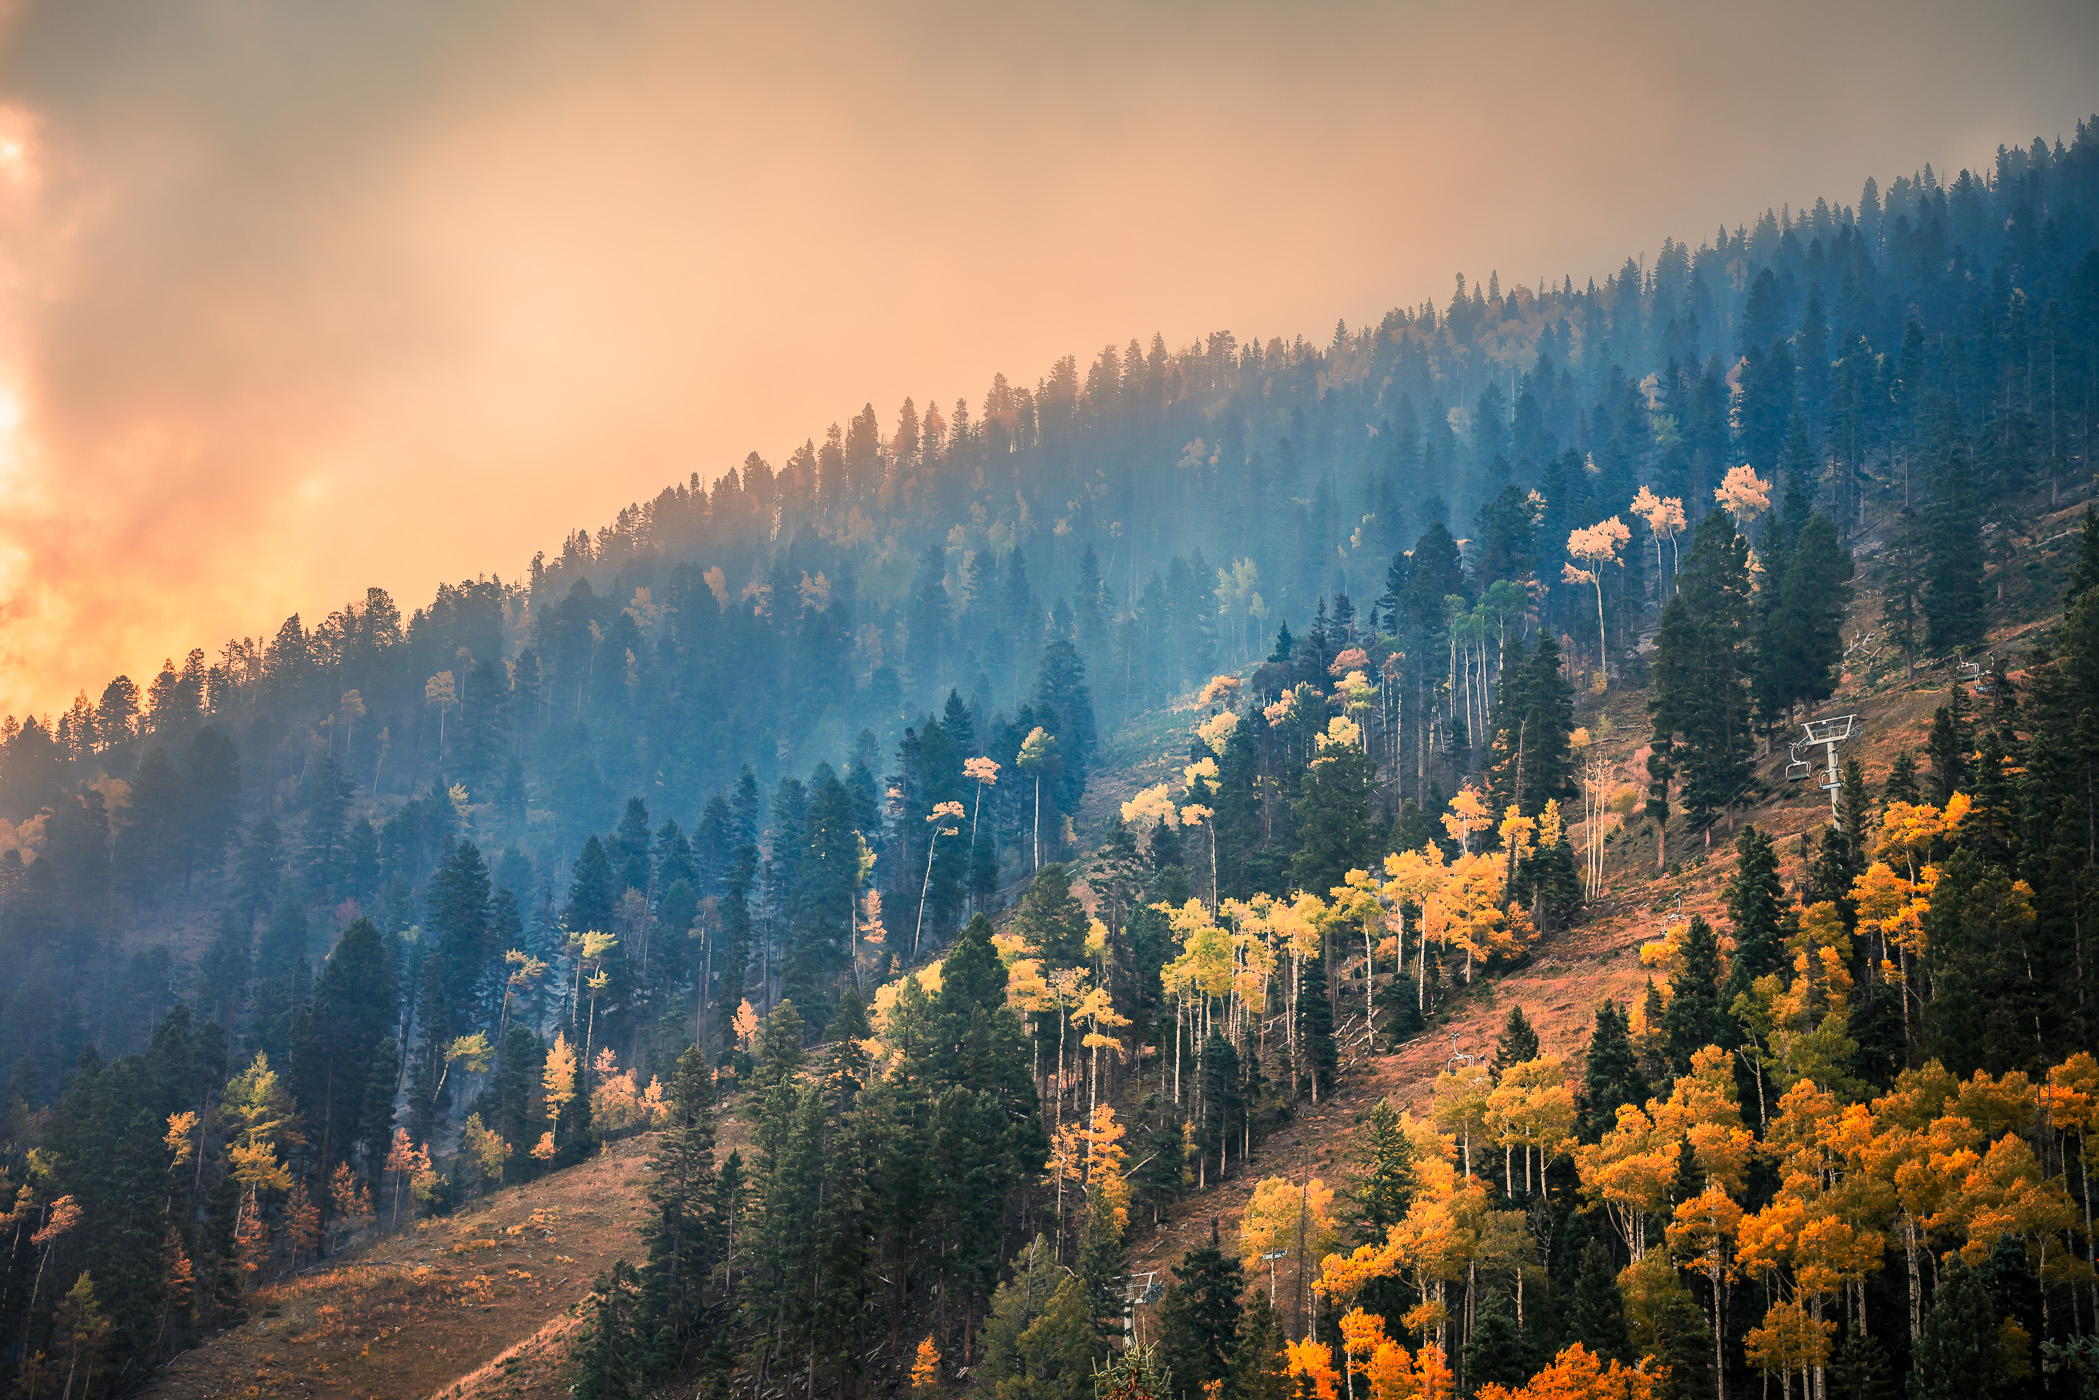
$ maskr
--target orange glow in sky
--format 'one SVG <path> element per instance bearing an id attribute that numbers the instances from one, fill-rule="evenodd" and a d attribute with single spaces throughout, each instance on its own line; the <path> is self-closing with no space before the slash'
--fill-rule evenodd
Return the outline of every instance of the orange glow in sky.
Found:
<path id="1" fill-rule="evenodd" d="M 192 0 L 0 0 L 0 711 L 60 707 L 76 692 L 302 613 L 309 623 L 378 583 L 412 608 L 442 579 L 521 572 L 532 553 L 695 470 L 710 480 L 754 448 L 773 460 L 871 400 L 887 426 L 902 398 L 979 401 L 995 370 L 1032 382 L 1055 357 L 1162 332 L 1177 347 L 1210 332 L 1314 337 L 1450 291 L 1452 275 L 1599 279 L 1669 235 L 1696 243 L 1770 205 L 1856 200 L 1863 178 L 1987 163 L 1998 142 L 2067 135 L 2099 102 L 2099 20 L 2088 4 L 1717 7 L 1660 5 L 1152 5 L 803 7 L 532 0 L 373 0 L 353 6 Z"/>

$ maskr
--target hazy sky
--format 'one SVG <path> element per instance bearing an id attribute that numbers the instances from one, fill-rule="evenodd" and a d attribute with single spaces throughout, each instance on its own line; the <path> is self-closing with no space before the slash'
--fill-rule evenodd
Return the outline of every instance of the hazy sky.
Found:
<path id="1" fill-rule="evenodd" d="M 0 710 L 56 706 L 124 669 L 143 682 L 164 656 L 329 612 L 376 582 L 413 607 L 442 579 L 520 571 L 533 552 L 694 470 L 709 479 L 755 448 L 772 459 L 872 399 L 887 427 L 902 397 L 979 400 L 994 370 L 1032 381 L 1054 357 L 1161 331 L 1176 347 L 1209 331 L 1314 336 L 1450 290 L 1452 274 L 1598 278 L 1668 234 L 1695 243 L 1780 201 L 1855 200 L 1864 177 L 1985 162 L 1999 142 L 2063 135 L 2099 106 L 2099 7 L 2089 3 L 1645 5 L 1029 5 L 766 7 L 616 0 L 0 0 Z"/>

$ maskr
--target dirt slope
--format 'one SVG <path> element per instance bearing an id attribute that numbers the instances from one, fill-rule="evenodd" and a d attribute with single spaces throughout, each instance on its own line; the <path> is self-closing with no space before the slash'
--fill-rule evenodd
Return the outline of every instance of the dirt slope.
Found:
<path id="1" fill-rule="evenodd" d="M 340 1397 L 344 1400 L 409 1400 L 413 1397 L 554 1397 L 568 1394 L 561 1363 L 576 1303 L 587 1294 L 594 1275 L 621 1255 L 637 1260 L 649 1137 L 611 1143 L 599 1157 L 525 1186 L 502 1191 L 453 1217 L 428 1222 L 353 1255 L 260 1290 L 247 1325 L 219 1335 L 175 1360 L 144 1393 L 170 1400 L 217 1400 L 221 1397 Z"/>

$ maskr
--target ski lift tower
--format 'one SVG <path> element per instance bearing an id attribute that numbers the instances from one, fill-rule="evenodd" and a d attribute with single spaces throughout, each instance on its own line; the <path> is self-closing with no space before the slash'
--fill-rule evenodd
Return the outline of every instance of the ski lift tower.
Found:
<path id="1" fill-rule="evenodd" d="M 1843 785 L 1835 759 L 1836 746 L 1854 736 L 1858 728 L 1855 715 L 1814 720 L 1804 723 L 1805 737 L 1800 747 L 1824 746 L 1826 755 L 1826 770 L 1821 787 L 1830 793 L 1832 823 L 1837 820 L 1839 793 Z"/>
<path id="2" fill-rule="evenodd" d="M 1125 1328 L 1124 1351 L 1132 1351 L 1138 1346 L 1137 1325 L 1137 1307 L 1155 1303 L 1163 1294 L 1163 1285 L 1157 1281 L 1156 1271 L 1125 1275 L 1124 1303 L 1124 1318 Z"/>

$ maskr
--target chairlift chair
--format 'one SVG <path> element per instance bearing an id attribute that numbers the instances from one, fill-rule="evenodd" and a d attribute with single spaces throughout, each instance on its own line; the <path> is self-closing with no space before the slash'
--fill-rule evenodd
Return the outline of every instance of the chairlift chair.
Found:
<path id="1" fill-rule="evenodd" d="M 1784 771 L 1785 781 L 1800 781 L 1812 773 L 1812 763 L 1802 757 L 1801 751 L 1806 742 L 1805 740 L 1794 740 L 1789 747 L 1789 761 Z"/>
<path id="2" fill-rule="evenodd" d="M 1458 1053 L 1457 1048 L 1459 1037 L 1457 1031 L 1449 1034 L 1453 1052 L 1446 1062 L 1446 1072 L 1475 1063 L 1477 1057 L 1467 1054 Z"/>

